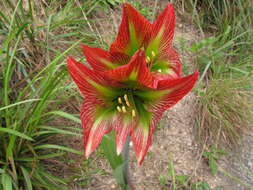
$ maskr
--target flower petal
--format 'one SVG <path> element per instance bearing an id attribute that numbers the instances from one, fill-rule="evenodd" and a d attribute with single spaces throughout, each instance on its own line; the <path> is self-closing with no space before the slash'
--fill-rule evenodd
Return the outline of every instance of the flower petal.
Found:
<path id="1" fill-rule="evenodd" d="M 133 143 L 138 163 L 141 165 L 147 152 L 149 147 L 152 143 L 152 138 L 155 128 L 156 127 L 158 122 L 161 118 L 163 114 L 158 114 L 151 112 L 148 110 L 146 110 L 142 104 L 137 104 L 138 109 L 138 113 L 140 114 L 139 120 L 136 126 L 132 132 L 131 135 L 131 139 Z"/>
<path id="2" fill-rule="evenodd" d="M 103 113 L 99 115 L 98 114 L 97 108 L 96 106 L 103 102 L 95 101 L 91 101 L 87 100 L 82 106 L 80 119 L 81 118 L 84 135 L 84 150 L 86 158 L 88 158 L 91 153 L 95 150 L 100 143 L 104 134 L 105 134 L 111 131 L 114 120 L 114 117 L 108 117 L 108 115 L 103 115 Z"/>
<path id="3" fill-rule="evenodd" d="M 70 74 L 72 78 L 79 88 L 83 96 L 88 97 L 92 97 L 97 98 L 101 96 L 102 97 L 113 97 L 117 96 L 117 92 L 111 87 L 120 85 L 118 84 L 107 77 L 102 73 L 90 69 L 83 64 L 77 61 L 71 57 L 68 57 L 67 62 L 68 62 L 67 66 Z"/>
<path id="4" fill-rule="evenodd" d="M 83 52 L 86 58 L 88 63 L 96 70 L 100 71 L 104 71 L 110 69 L 115 68 L 118 66 L 125 64 L 129 61 L 129 57 L 126 55 L 122 53 L 116 52 L 118 53 L 111 53 L 102 49 L 88 46 L 86 45 L 82 45 L 83 49 Z"/>
<path id="5" fill-rule="evenodd" d="M 161 91 L 164 91 L 164 95 L 161 96 L 153 106 L 153 107 L 152 111 L 157 112 L 162 112 L 166 110 L 174 105 L 186 95 L 194 86 L 198 78 L 198 73 L 197 71 L 192 74 L 184 77 L 173 79 L 168 79 L 159 81 L 157 89 Z"/>
<path id="6" fill-rule="evenodd" d="M 150 30 L 151 25 L 148 20 L 147 20 L 135 9 L 128 3 L 124 3 L 123 6 L 123 14 L 121 23 L 118 34 L 116 39 L 112 44 L 110 48 L 110 52 L 119 52 L 124 53 L 130 56 L 134 55 L 135 52 L 142 47 L 144 42 L 147 35 L 146 35 Z"/>
<path id="7" fill-rule="evenodd" d="M 122 115 L 119 114 L 116 125 L 114 123 L 114 127 L 116 131 L 116 138 L 117 152 L 118 156 L 122 151 L 123 149 L 127 138 L 130 134 L 133 129 L 133 128 L 136 124 L 136 121 L 132 118 L 128 118 L 128 116 L 122 114 Z"/>
<path id="8" fill-rule="evenodd" d="M 135 54 L 127 65 L 124 65 L 114 69 L 108 71 L 108 75 L 112 78 L 116 80 L 121 82 L 125 82 L 127 84 L 131 84 L 137 82 L 137 83 L 150 88 L 156 88 L 158 82 L 151 73 L 148 68 L 145 59 L 145 54 L 143 50 L 139 50 L 139 51 L 135 53 Z"/>
<path id="9" fill-rule="evenodd" d="M 156 20 L 152 26 L 151 32 L 152 31 L 149 43 L 148 44 L 146 50 L 146 54 L 147 56 L 151 56 L 152 51 L 157 55 L 163 51 L 171 46 L 174 34 L 175 22 L 175 15 L 173 6 L 170 2 L 166 7 L 163 12 L 161 12 Z"/>

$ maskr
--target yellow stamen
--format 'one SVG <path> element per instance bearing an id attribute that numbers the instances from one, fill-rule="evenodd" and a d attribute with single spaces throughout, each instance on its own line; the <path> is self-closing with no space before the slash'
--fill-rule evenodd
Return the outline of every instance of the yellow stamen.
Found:
<path id="1" fill-rule="evenodd" d="M 148 64 L 151 60 L 149 56 L 146 57 L 146 61 Z"/>
<path id="2" fill-rule="evenodd" d="M 156 55 L 154 51 L 151 51 L 152 56 L 155 57 Z"/>
<path id="3" fill-rule="evenodd" d="M 119 104 L 122 104 L 122 100 L 119 96 L 118 99 Z"/>
<path id="4" fill-rule="evenodd" d="M 136 113 L 134 109 L 132 111 L 132 117 L 136 117 Z"/>
<path id="5" fill-rule="evenodd" d="M 122 109 L 123 113 L 126 113 L 126 107 L 124 106 L 122 106 Z"/>
<path id="6" fill-rule="evenodd" d="M 117 110 L 120 112 L 122 112 L 122 110 L 120 106 L 117 106 Z"/>
<path id="7" fill-rule="evenodd" d="M 128 102 L 128 97 L 126 93 L 124 96 L 125 101 Z"/>
<path id="8" fill-rule="evenodd" d="M 130 105 L 127 94 L 124 95 L 124 99 L 125 101 L 127 106 L 130 107 Z"/>
<path id="9" fill-rule="evenodd" d="M 163 71 L 160 69 L 157 71 L 161 73 Z"/>

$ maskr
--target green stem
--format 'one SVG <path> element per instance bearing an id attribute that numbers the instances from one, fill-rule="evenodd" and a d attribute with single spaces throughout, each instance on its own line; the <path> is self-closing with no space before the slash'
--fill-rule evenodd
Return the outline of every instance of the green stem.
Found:
<path id="1" fill-rule="evenodd" d="M 123 154 L 123 158 L 124 162 L 123 167 L 123 175 L 126 186 L 127 184 L 127 189 L 131 188 L 129 189 L 131 190 L 136 190 L 136 189 L 132 181 L 130 174 L 129 158 L 130 156 L 129 157 L 130 140 L 130 136 L 128 136 L 124 147 Z"/>

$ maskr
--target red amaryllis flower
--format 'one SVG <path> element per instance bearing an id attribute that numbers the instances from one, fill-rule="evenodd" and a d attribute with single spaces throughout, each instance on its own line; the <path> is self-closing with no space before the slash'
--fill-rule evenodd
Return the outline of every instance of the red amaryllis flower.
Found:
<path id="1" fill-rule="evenodd" d="M 198 71 L 188 76 L 162 80 L 156 80 L 149 70 L 144 50 L 139 50 L 132 57 L 129 63 L 104 72 L 99 72 L 95 69 L 91 69 L 69 57 L 68 60 L 68 70 L 75 83 L 76 83 L 85 99 L 81 109 L 81 116 L 82 126 L 84 130 L 84 144 L 85 156 L 88 157 L 100 143 L 103 135 L 115 128 L 116 136 L 117 154 L 121 153 L 128 135 L 130 134 L 139 165 L 141 164 L 152 141 L 152 136 L 158 121 L 161 119 L 163 112 L 175 104 L 187 94 L 193 87 L 198 77 Z"/>
<path id="2" fill-rule="evenodd" d="M 109 51 L 106 51 L 99 48 L 90 47 L 85 44 L 83 51 L 88 61 L 94 69 L 102 71 L 115 68 L 122 65 L 127 64 L 136 51 L 143 47 L 145 52 L 146 59 L 149 69 L 157 79 L 164 79 L 168 77 L 178 77 L 181 73 L 181 66 L 178 54 L 172 46 L 172 42 L 174 33 L 175 21 L 175 16 L 172 4 L 168 4 L 164 11 L 158 15 L 157 19 L 152 24 L 128 3 L 123 3 L 123 15 L 117 38 L 112 44 Z"/>

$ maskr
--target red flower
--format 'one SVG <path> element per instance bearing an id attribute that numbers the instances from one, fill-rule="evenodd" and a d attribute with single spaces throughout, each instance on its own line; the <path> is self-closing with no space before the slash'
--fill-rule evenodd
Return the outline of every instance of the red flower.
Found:
<path id="1" fill-rule="evenodd" d="M 81 109 L 81 119 L 84 132 L 84 144 L 85 156 L 88 157 L 100 143 L 103 135 L 115 128 L 116 134 L 117 154 L 121 153 L 128 135 L 130 134 L 139 165 L 141 164 L 152 141 L 152 136 L 158 121 L 161 119 L 163 112 L 175 104 L 187 94 L 193 87 L 198 77 L 198 71 L 185 77 L 181 77 L 169 79 L 159 80 L 155 79 L 149 70 L 144 50 L 138 50 L 132 57 L 128 63 L 104 72 L 99 72 L 95 69 L 91 69 L 69 57 L 68 60 L 68 70 L 75 83 L 76 83 L 85 99 Z"/>
<path id="2" fill-rule="evenodd" d="M 146 59 L 149 69 L 157 79 L 164 79 L 170 77 L 174 78 L 180 76 L 181 72 L 181 66 L 178 54 L 172 46 L 172 42 L 174 33 L 175 21 L 175 16 L 172 4 L 168 4 L 165 9 L 152 24 L 141 15 L 129 3 L 123 3 L 123 15 L 117 38 L 112 44 L 109 51 L 106 51 L 99 48 L 90 47 L 85 45 L 83 51 L 88 61 L 94 69 L 102 71 L 115 68 L 128 63 L 137 50 L 143 47 L 145 52 Z"/>

